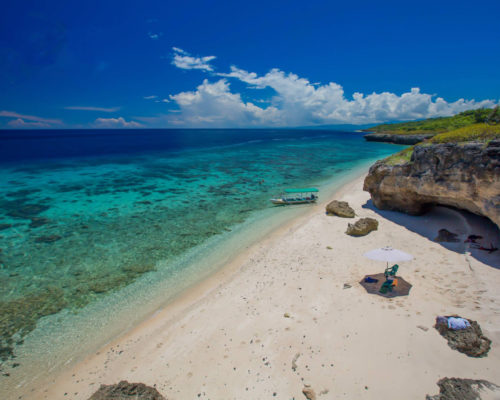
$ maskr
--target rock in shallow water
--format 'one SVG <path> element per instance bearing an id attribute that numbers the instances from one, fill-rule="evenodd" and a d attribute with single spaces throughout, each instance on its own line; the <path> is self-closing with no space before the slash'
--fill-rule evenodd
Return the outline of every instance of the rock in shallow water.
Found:
<path id="1" fill-rule="evenodd" d="M 147 386 L 142 383 L 130 383 L 124 380 L 117 384 L 111 385 L 103 385 L 87 400 L 161 400 L 166 400 L 155 388 Z"/>
<path id="2" fill-rule="evenodd" d="M 35 242 L 40 243 L 51 243 L 60 240 L 62 237 L 58 235 L 45 235 L 43 236 L 37 237 L 35 240 Z"/>
<path id="3" fill-rule="evenodd" d="M 346 234 L 353 236 L 364 236 L 370 233 L 370 232 L 378 229 L 378 221 L 372 218 L 362 218 L 353 224 L 349 224 L 347 229 Z"/>
<path id="4" fill-rule="evenodd" d="M 333 215 L 346 218 L 353 218 L 355 217 L 355 213 L 353 209 L 351 208 L 347 202 L 334 200 L 333 201 L 329 203 L 326 207 L 326 211 L 327 215 Z"/>

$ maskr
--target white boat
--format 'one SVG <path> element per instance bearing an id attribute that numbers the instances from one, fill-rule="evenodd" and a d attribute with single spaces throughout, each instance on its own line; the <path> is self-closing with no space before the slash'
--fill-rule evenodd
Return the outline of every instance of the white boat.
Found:
<path id="1" fill-rule="evenodd" d="M 273 204 L 280 205 L 305 204 L 306 203 L 315 203 L 319 198 L 317 194 L 320 191 L 316 188 L 296 188 L 292 189 L 285 189 L 283 193 L 279 196 L 269 199 Z"/>

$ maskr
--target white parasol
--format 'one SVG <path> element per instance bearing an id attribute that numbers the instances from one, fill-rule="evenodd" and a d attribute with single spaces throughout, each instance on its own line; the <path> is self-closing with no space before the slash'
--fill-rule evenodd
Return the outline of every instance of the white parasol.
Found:
<path id="1" fill-rule="evenodd" d="M 386 247 L 375 249 L 367 252 L 363 255 L 369 259 L 381 261 L 386 261 L 388 266 L 389 262 L 393 263 L 394 262 L 409 261 L 413 259 L 413 256 L 400 250 L 394 249 L 390 246 L 386 246 Z"/>

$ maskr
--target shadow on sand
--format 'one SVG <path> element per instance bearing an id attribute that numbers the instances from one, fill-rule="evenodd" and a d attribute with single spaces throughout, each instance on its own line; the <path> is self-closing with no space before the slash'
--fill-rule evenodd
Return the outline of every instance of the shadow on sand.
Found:
<path id="1" fill-rule="evenodd" d="M 492 267 L 500 269 L 500 250 L 490 252 L 478 249 L 477 247 L 482 246 L 486 248 L 495 247 L 500 249 L 500 229 L 487 218 L 476 215 L 466 211 L 443 206 L 434 206 L 430 211 L 423 215 L 419 216 L 413 216 L 403 213 L 395 211 L 380 210 L 375 207 L 370 199 L 362 207 L 373 211 L 382 217 L 404 227 L 409 230 L 434 241 L 438 235 L 439 229 L 446 229 L 451 232 L 457 234 L 458 242 L 439 242 L 440 245 L 452 251 L 464 254 L 470 253 L 470 257 Z M 464 243 L 468 236 L 472 234 L 482 236 L 482 239 L 477 240 L 477 244 Z"/>

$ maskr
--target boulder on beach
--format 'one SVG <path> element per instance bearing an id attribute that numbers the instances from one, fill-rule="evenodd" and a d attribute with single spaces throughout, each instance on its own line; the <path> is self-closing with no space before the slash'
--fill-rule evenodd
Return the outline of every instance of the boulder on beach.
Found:
<path id="1" fill-rule="evenodd" d="M 155 388 L 147 386 L 142 383 L 130 383 L 124 380 L 117 384 L 111 385 L 101 385 L 100 388 L 87 400 L 132 400 L 130 399 L 139 400 L 166 400 Z"/>
<path id="2" fill-rule="evenodd" d="M 355 214 L 354 210 L 350 207 L 348 203 L 344 201 L 340 201 L 334 200 L 333 201 L 329 203 L 326 207 L 326 211 L 327 215 L 332 215 L 347 218 L 354 218 Z"/>
<path id="3" fill-rule="evenodd" d="M 434 240 L 434 241 L 439 242 L 459 242 L 458 235 L 455 233 L 451 232 L 446 229 L 441 229 L 438 231 L 438 235 Z"/>
<path id="4" fill-rule="evenodd" d="M 445 321 L 440 321 L 436 322 L 435 328 L 443 337 L 447 339 L 449 347 L 467 355 L 470 357 L 486 357 L 489 350 L 490 350 L 491 340 L 484 336 L 478 323 L 470 319 L 467 319 L 471 326 L 465 329 L 457 330 L 450 329 Z"/>
<path id="5" fill-rule="evenodd" d="M 485 380 L 462 379 L 458 378 L 443 378 L 437 382 L 440 389 L 439 394 L 433 396 L 427 395 L 425 400 L 454 400 L 458 399 L 465 400 L 477 400 L 498 398 L 500 391 L 500 387 L 492 383 Z"/>
<path id="6" fill-rule="evenodd" d="M 349 224 L 347 229 L 346 234 L 353 236 L 364 236 L 370 233 L 370 232 L 378 229 L 378 221 L 373 218 L 362 218 L 353 224 Z"/>

